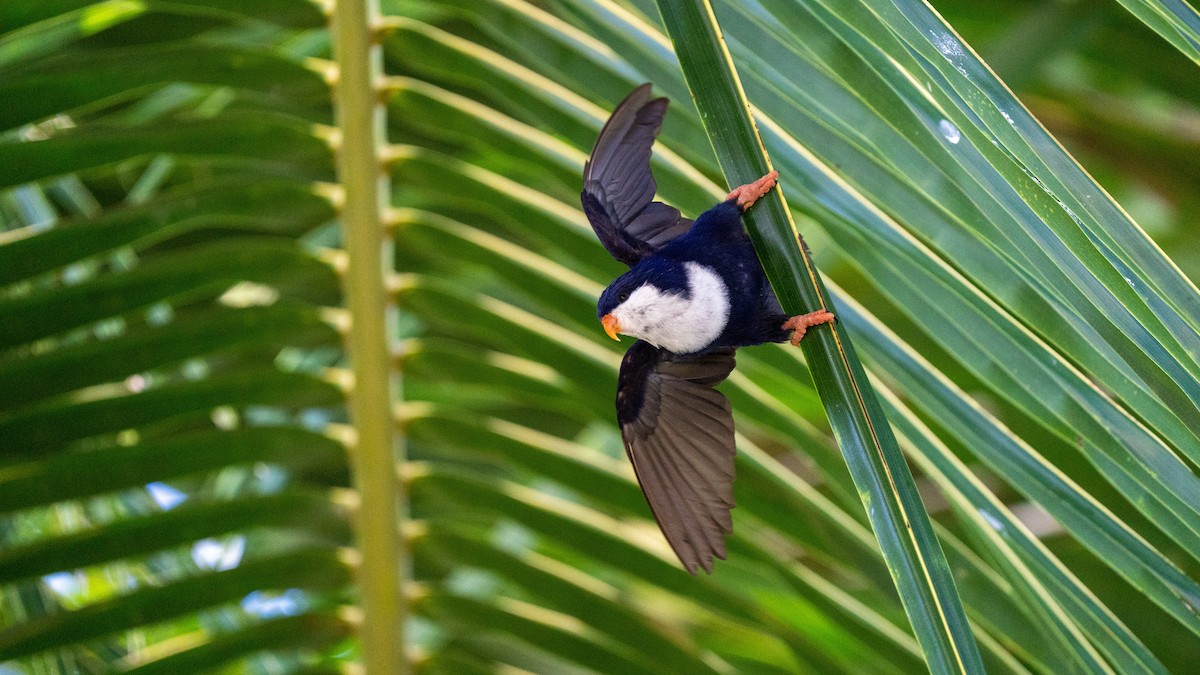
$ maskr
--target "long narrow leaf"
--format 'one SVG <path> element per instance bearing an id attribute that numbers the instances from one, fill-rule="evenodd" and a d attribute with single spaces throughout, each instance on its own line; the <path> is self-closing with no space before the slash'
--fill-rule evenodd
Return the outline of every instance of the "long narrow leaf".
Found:
<path id="1" fill-rule="evenodd" d="M 983 666 L 942 551 L 934 535 L 905 462 L 845 333 L 835 325 L 831 330 L 818 328 L 805 345 L 805 353 L 842 449 L 929 664 L 933 672 L 977 672 Z M 719 160 L 731 184 L 738 184 L 765 173 L 769 166 L 733 66 L 707 1 L 658 3 L 660 10 Z M 777 190 L 748 218 L 750 233 L 773 285 L 786 310 L 814 309 L 831 305 Z"/>

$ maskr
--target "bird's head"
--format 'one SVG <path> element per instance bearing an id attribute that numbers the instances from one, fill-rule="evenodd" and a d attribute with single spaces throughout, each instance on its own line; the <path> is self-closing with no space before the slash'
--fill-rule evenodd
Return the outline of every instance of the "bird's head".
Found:
<path id="1" fill-rule="evenodd" d="M 719 274 L 712 268 L 694 261 L 683 261 L 653 256 L 644 259 L 610 285 L 600 296 L 597 314 L 607 333 L 616 340 L 618 334 L 625 334 L 638 338 L 676 354 L 686 354 L 699 352 L 711 346 L 726 328 L 730 315 L 731 302 L 729 288 Z"/>
<path id="2" fill-rule="evenodd" d="M 608 336 L 619 340 L 618 334 L 626 334 L 661 346 L 664 326 L 677 316 L 691 301 L 687 274 L 683 266 L 672 261 L 658 260 L 645 260 L 614 281 L 600 296 L 597 314 Z"/>

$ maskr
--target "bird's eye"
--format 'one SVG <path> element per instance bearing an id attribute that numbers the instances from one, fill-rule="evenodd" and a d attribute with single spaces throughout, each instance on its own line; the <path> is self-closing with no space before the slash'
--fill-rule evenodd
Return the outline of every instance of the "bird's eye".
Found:
<path id="1" fill-rule="evenodd" d="M 623 303 L 624 302 L 629 299 L 629 293 L 627 292 L 621 292 L 618 296 L 618 301 Z"/>

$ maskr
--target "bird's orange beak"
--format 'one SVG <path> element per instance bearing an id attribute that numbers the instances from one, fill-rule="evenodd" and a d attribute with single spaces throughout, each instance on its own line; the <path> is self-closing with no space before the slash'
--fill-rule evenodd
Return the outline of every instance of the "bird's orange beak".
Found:
<path id="1" fill-rule="evenodd" d="M 620 321 L 612 314 L 607 314 L 601 318 L 601 322 L 607 335 L 613 339 L 619 341 L 620 339 L 618 335 L 621 330 Z"/>

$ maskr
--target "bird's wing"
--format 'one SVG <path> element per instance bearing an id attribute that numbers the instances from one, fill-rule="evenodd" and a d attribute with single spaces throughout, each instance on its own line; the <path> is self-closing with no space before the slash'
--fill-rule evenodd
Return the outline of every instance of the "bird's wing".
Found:
<path id="1" fill-rule="evenodd" d="M 698 566 L 711 573 L 714 557 L 724 559 L 726 555 L 725 538 L 732 530 L 732 521 L 735 444 L 731 408 L 725 397 L 713 388 L 727 377 L 735 365 L 733 349 L 720 350 L 694 357 L 679 357 L 639 339 L 626 353 L 620 371 L 617 398 L 617 412 L 625 447 L 647 501 L 665 537 L 687 570 L 695 575 Z"/>
<path id="2" fill-rule="evenodd" d="M 617 107 L 601 131 L 589 159 L 584 166 L 582 200 L 583 209 L 602 244 L 619 261 L 631 266 L 687 230 L 693 222 L 682 217 L 677 209 L 653 200 L 657 188 L 649 164 L 652 146 L 658 134 L 669 103 L 667 98 L 651 99 L 651 86 L 648 82 L 634 90 Z"/>

